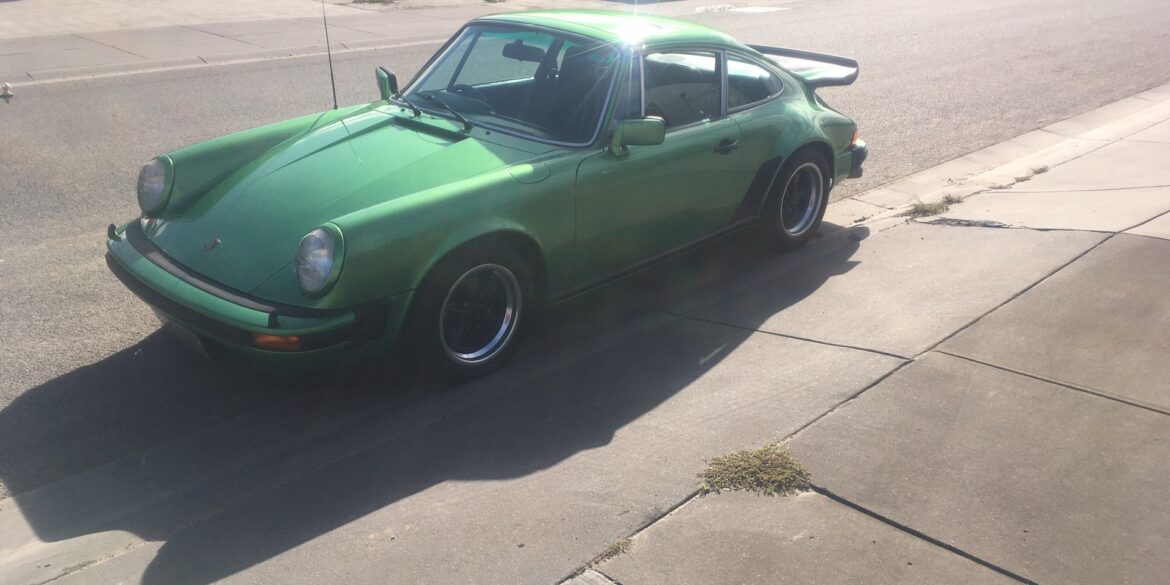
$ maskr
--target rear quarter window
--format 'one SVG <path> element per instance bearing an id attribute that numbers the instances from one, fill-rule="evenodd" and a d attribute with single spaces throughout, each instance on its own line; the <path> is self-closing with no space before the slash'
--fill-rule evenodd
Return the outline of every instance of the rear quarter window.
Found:
<path id="1" fill-rule="evenodd" d="M 761 65 L 733 55 L 728 55 L 728 110 L 735 109 L 768 99 L 781 93 L 783 89 L 783 82 L 779 77 Z"/>

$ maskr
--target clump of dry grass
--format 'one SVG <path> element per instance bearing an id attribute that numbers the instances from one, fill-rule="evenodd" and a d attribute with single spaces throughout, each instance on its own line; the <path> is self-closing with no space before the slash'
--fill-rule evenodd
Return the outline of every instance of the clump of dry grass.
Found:
<path id="1" fill-rule="evenodd" d="M 941 201 L 928 203 L 917 201 L 912 203 L 909 209 L 901 215 L 911 217 L 923 217 L 941 214 L 949 209 L 949 205 Z"/>
<path id="2" fill-rule="evenodd" d="M 936 215 L 946 212 L 951 205 L 961 203 L 964 199 L 959 196 L 951 194 L 947 194 L 939 201 L 927 203 L 920 201 L 916 201 L 912 203 L 909 209 L 900 215 L 909 217 L 922 217 Z"/>
<path id="3" fill-rule="evenodd" d="M 810 475 L 806 468 L 794 459 L 788 451 L 775 445 L 769 445 L 759 449 L 737 451 L 711 460 L 706 469 L 700 475 L 702 482 L 700 490 L 703 495 L 731 490 L 748 491 L 770 496 L 778 495 L 782 496 L 810 489 Z"/>
<path id="4" fill-rule="evenodd" d="M 619 540 L 611 545 L 595 560 L 594 564 L 602 563 L 620 555 L 629 553 L 632 548 L 632 539 L 628 537 Z"/>

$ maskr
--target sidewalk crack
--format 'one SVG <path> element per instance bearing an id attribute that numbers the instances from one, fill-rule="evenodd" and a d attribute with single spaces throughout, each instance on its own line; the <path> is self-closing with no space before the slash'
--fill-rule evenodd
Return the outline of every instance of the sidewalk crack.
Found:
<path id="1" fill-rule="evenodd" d="M 1079 228 L 1053 227 L 1038 227 L 1023 225 L 1012 225 L 990 220 L 973 220 L 943 217 L 928 221 L 916 219 L 911 219 L 911 223 L 943 227 L 974 227 L 991 229 L 1019 230 L 1024 231 L 1049 232 L 1093 233 L 1113 235 L 1119 233 L 1114 231 Z"/>

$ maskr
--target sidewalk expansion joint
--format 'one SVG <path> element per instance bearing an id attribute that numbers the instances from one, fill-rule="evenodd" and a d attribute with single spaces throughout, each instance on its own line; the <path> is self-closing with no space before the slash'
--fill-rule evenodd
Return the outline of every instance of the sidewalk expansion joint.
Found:
<path id="1" fill-rule="evenodd" d="M 590 569 L 597 573 L 603 578 L 614 585 L 623 585 L 621 582 L 608 574 L 596 568 Z"/>
<path id="2" fill-rule="evenodd" d="M 91 38 L 79 33 L 75 33 L 71 35 L 86 41 L 90 42 L 131 55 L 137 58 L 147 61 L 152 60 L 147 57 L 119 47 Z"/>
<path id="3" fill-rule="evenodd" d="M 891 527 L 941 548 L 953 554 L 960 556 L 1018 582 L 1030 585 L 1038 585 L 1036 582 L 957 547 L 942 541 L 911 527 L 862 506 L 834 493 L 827 488 L 812 483 L 811 487 L 812 491 L 870 517 Z"/>
<path id="4" fill-rule="evenodd" d="M 702 490 L 696 488 L 668 509 L 657 515 L 646 520 L 623 538 L 631 538 L 644 531 L 657 523 L 673 514 L 681 508 L 701 496 Z M 559 585 L 566 583 L 586 571 L 591 570 L 597 572 L 617 585 L 623 585 L 618 581 L 603 572 L 597 567 L 607 559 L 602 558 L 607 554 L 603 551 L 595 556 L 583 566 L 579 567 L 563 578 L 556 582 Z"/>
<path id="5" fill-rule="evenodd" d="M 1163 145 L 1170 144 L 1170 141 L 1164 140 L 1146 140 L 1140 139 L 1126 138 L 1122 141 L 1143 144 L 1154 144 Z"/>
<path id="6" fill-rule="evenodd" d="M 889 211 L 897 209 L 897 207 L 892 207 L 867 200 L 862 198 L 865 194 L 875 190 L 883 188 L 887 185 L 894 183 L 909 175 L 906 175 L 900 178 L 895 179 L 889 183 L 844 198 L 838 201 L 855 201 Z"/>
<path id="7" fill-rule="evenodd" d="M 853 350 L 889 357 L 909 362 L 912 358 L 893 353 L 875 349 L 826 341 L 789 334 L 763 330 L 745 326 L 665 311 L 660 311 L 677 319 L 682 319 L 711 324 L 784 338 L 833 347 Z"/>
<path id="8" fill-rule="evenodd" d="M 1168 210 L 1124 229 L 1120 230 L 1116 233 L 1123 234 L 1129 231 L 1145 225 L 1161 218 L 1165 216 L 1170 216 L 1170 210 Z M 1130 233 L 1125 235 L 1131 235 Z"/>
<path id="9" fill-rule="evenodd" d="M 1019 190 L 1013 189 L 1009 191 L 1002 191 L 1014 194 L 1040 194 L 1063 193 L 1094 192 L 1119 191 L 1137 190 L 1167 188 L 1170 184 L 1159 184 L 1157 185 L 1118 187 L 1094 188 L 1059 189 L 1047 190 Z M 981 191 L 980 194 L 990 192 L 988 191 Z M 1166 143 L 1157 143 L 1161 145 Z"/>
<path id="10" fill-rule="evenodd" d="M 908 360 L 902 362 L 888 372 L 811 420 L 774 443 L 780 445 L 784 445 L 802 431 L 856 398 L 865 392 L 879 384 L 893 374 L 912 362 Z M 626 536 L 626 538 L 633 538 L 674 513 L 697 498 L 701 497 L 702 490 L 697 488 L 685 496 L 674 505 L 660 514 L 648 519 Z M 584 571 L 590 569 L 600 572 L 597 568 L 604 553 L 601 553 L 585 565 L 575 570 L 557 583 L 562 584 L 570 580 Z M 690 319 L 720 325 L 726 325 L 717 322 L 676 315 L 680 319 Z M 1032 583 L 1025 580 L 1024 583 Z"/>
<path id="11" fill-rule="evenodd" d="M 1170 410 L 1154 405 L 1144 403 L 1121 397 L 1106 391 L 1084 386 L 1014 369 L 944 350 L 934 350 L 935 352 L 966 361 L 1051 384 L 1142 409 L 1159 414 L 1170 416 Z"/>
<path id="12" fill-rule="evenodd" d="M 783 445 L 791 441 L 799 434 L 825 418 L 835 413 L 866 392 L 880 384 L 893 375 L 914 361 L 915 360 L 908 360 L 901 363 L 859 390 L 833 406 L 823 413 L 810 420 L 779 441 L 779 444 Z"/>
<path id="13" fill-rule="evenodd" d="M 201 29 L 196 25 L 184 25 L 180 27 L 197 32 L 210 35 L 228 40 L 242 43 L 260 49 L 266 48 L 256 44 L 239 38 L 231 37 L 208 30 Z"/>
<path id="14" fill-rule="evenodd" d="M 939 347 L 951 339 L 970 328 L 989 315 L 1010 303 L 1071 265 L 1117 236 L 1119 232 L 1111 232 L 1104 238 L 1095 244 L 1054 269 L 1039 279 L 1025 287 L 1008 298 L 978 316 L 968 323 L 960 327 L 919 354 L 920 356 Z M 1152 218 L 1120 231 L 1132 229 L 1156 218 Z"/>

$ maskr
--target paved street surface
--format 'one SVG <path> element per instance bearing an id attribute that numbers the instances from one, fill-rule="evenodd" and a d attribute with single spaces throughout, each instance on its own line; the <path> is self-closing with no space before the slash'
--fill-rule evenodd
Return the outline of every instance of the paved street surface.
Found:
<path id="1" fill-rule="evenodd" d="M 150 28 L 135 20 L 110 33 L 97 13 L 0 34 L 0 80 L 23 72 L 14 100 L 0 104 L 0 336 L 0 583 L 416 582 L 421 583 L 557 583 L 582 570 L 576 583 L 1160 583 L 1169 569 L 1170 511 L 1168 344 L 1170 271 L 1170 85 L 1170 14 L 1152 0 L 1076 4 L 990 0 L 955 5 L 911 0 L 747 2 L 732 6 L 776 11 L 695 11 L 719 3 L 685 0 L 652 7 L 714 25 L 747 41 L 855 55 L 864 65 L 857 85 L 824 93 L 834 105 L 857 117 L 874 150 L 865 179 L 840 186 L 821 237 L 799 253 L 778 256 L 748 234 L 729 238 L 559 307 L 507 371 L 459 388 L 436 389 L 393 363 L 339 379 L 298 381 L 264 378 L 193 354 L 158 330 L 148 310 L 109 275 L 101 256 L 104 225 L 137 215 L 131 187 L 139 164 L 154 154 L 229 132 L 328 107 L 327 74 L 313 17 L 249 19 L 255 4 L 217 19 L 192 13 Z M 499 9 L 477 5 L 411 10 L 329 5 L 338 12 L 337 88 L 343 104 L 373 99 L 373 66 L 386 63 L 407 78 L 466 17 Z M 730 494 L 693 498 L 704 459 L 781 440 L 811 469 L 817 492 L 784 499 Z M 890 212 L 916 197 L 937 199 L 945 191 L 972 195 L 940 215 L 909 221 Z M 199 58 L 197 67 L 87 79 L 70 76 L 179 64 Z M 632 536 L 629 553 L 591 565 L 612 543 Z"/>

